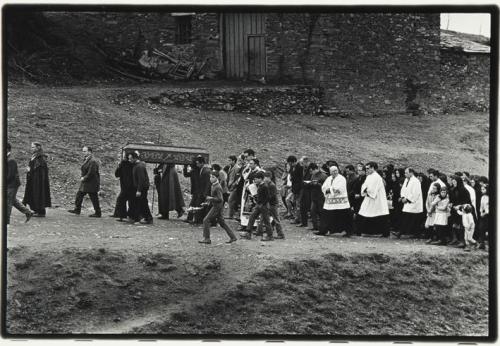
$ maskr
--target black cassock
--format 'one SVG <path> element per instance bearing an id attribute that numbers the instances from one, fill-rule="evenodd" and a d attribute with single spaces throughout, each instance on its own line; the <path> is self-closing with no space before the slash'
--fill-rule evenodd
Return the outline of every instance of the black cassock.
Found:
<path id="1" fill-rule="evenodd" d="M 46 155 L 42 154 L 37 154 L 29 163 L 30 170 L 27 174 L 25 193 L 23 200 L 23 204 L 28 206 L 37 213 L 41 214 L 45 214 L 45 207 L 51 207 L 51 200 L 49 183 L 48 168 L 46 160 Z"/>
<path id="2" fill-rule="evenodd" d="M 159 214 L 165 217 L 168 217 L 169 211 L 175 210 L 180 214 L 185 206 L 182 190 L 179 181 L 178 175 L 175 168 L 175 165 L 171 164 L 161 164 L 155 171 L 155 183 L 158 193 L 158 204 Z"/>

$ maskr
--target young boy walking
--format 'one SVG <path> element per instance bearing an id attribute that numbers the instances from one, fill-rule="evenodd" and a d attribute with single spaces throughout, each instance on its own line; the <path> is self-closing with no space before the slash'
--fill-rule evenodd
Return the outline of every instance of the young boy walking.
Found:
<path id="1" fill-rule="evenodd" d="M 269 204 L 270 198 L 269 189 L 267 185 L 263 182 L 264 177 L 263 172 L 257 172 L 254 176 L 254 182 L 258 187 L 256 198 L 256 204 L 249 219 L 247 226 L 246 226 L 244 234 L 241 235 L 241 238 L 246 239 L 250 239 L 252 230 L 254 224 L 256 219 L 261 215 L 261 221 L 266 229 L 266 235 L 262 237 L 261 241 L 268 241 L 273 240 L 272 229 L 270 224 L 269 213 Z"/>
<path id="2" fill-rule="evenodd" d="M 211 244 L 210 235 L 210 227 L 213 221 L 214 222 L 218 223 L 227 233 L 230 238 L 231 239 L 225 243 L 231 243 L 237 241 L 236 237 L 233 232 L 229 227 L 224 220 L 223 215 L 223 206 L 224 202 L 222 188 L 220 184 L 218 179 L 219 173 L 216 171 L 212 171 L 210 175 L 211 189 L 211 195 L 206 197 L 206 202 L 211 203 L 211 208 L 208 213 L 205 217 L 203 221 L 203 240 L 200 240 L 199 243 L 204 244 Z"/>

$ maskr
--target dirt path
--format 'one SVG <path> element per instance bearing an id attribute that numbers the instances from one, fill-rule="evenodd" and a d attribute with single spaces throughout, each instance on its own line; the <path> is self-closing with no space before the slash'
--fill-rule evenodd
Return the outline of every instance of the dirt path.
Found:
<path id="1" fill-rule="evenodd" d="M 287 260 L 318 259 L 328 253 L 348 254 L 365 253 L 380 253 L 398 257 L 416 253 L 448 257 L 463 251 L 449 247 L 440 247 L 425 245 L 423 241 L 405 239 L 401 240 L 370 237 L 343 238 L 339 235 L 324 237 L 316 236 L 303 228 L 296 227 L 285 222 L 286 239 L 263 243 L 256 238 L 250 241 L 240 240 L 234 244 L 225 245 L 226 235 L 220 228 L 212 228 L 212 245 L 204 246 L 197 243 L 201 236 L 201 227 L 187 225 L 180 220 L 155 220 L 154 225 L 132 225 L 116 222 L 114 218 L 106 217 L 99 219 L 88 218 L 85 211 L 81 216 L 74 216 L 61 209 L 49 209 L 46 219 L 34 218 L 28 223 L 23 223 L 23 216 L 15 212 L 8 233 L 8 249 L 21 249 L 25 255 L 18 255 L 15 263 L 22 263 L 34 253 L 54 253 L 60 251 L 63 243 L 65 249 L 87 251 L 97 251 L 104 248 L 106 252 L 124 254 L 129 257 L 158 253 L 174 257 L 183 269 L 197 277 L 206 274 L 212 280 L 199 285 L 203 290 L 175 296 L 180 299 L 166 303 L 157 302 L 146 309 L 125 315 L 118 321 L 86 325 L 84 332 L 101 334 L 112 333 L 131 333 L 133 329 L 168 320 L 172 314 L 188 311 L 191 307 L 212 301 L 232 287 L 245 282 L 254 274 L 271 265 L 277 265 Z M 216 274 L 202 273 L 205 265 L 215 260 L 220 268 Z M 126 267 L 120 277 L 127 278 Z M 230 222 L 233 229 L 237 228 L 236 222 Z M 15 285 L 23 285 L 12 278 Z M 130 277 L 135 275 L 131 268 Z M 172 283 L 182 285 L 182 282 Z M 166 277 L 160 273 L 160 277 Z"/>

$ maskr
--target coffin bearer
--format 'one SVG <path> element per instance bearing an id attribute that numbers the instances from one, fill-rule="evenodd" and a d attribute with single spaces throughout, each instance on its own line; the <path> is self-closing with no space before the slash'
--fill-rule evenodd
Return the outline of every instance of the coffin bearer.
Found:
<path id="1" fill-rule="evenodd" d="M 51 200 L 48 171 L 47 157 L 43 152 L 41 144 L 37 142 L 33 142 L 31 145 L 32 156 L 27 167 L 27 176 L 25 194 L 22 203 L 29 206 L 35 213 L 33 216 L 38 217 L 45 217 L 46 213 L 45 207 L 51 207 Z"/>
<path id="2" fill-rule="evenodd" d="M 131 211 L 135 196 L 135 191 L 133 185 L 133 179 L 132 174 L 133 164 L 129 161 L 127 157 L 124 157 L 115 171 L 115 176 L 120 179 L 120 192 L 117 198 L 115 210 L 112 216 L 118 218 L 118 221 L 121 221 L 132 215 L 130 212 Z M 127 209 L 127 203 L 128 205 L 128 212 Z"/>
<path id="3" fill-rule="evenodd" d="M 101 217 L 101 211 L 98 198 L 98 192 L 100 188 L 100 183 L 99 164 L 93 156 L 93 152 L 91 147 L 85 146 L 82 149 L 84 157 L 84 161 L 81 167 L 80 187 L 76 195 L 75 204 L 75 208 L 68 212 L 78 215 L 81 213 L 81 209 L 84 196 L 88 194 L 91 200 L 95 213 L 88 216 L 93 217 Z"/>
<path id="4" fill-rule="evenodd" d="M 370 162 L 366 164 L 366 178 L 363 184 L 362 183 L 360 194 L 364 198 L 358 213 L 359 223 L 360 228 L 359 232 L 364 233 L 381 234 L 386 237 L 389 236 L 389 230 L 387 226 L 387 218 L 389 214 L 387 198 L 384 184 L 382 178 L 377 172 L 378 165 L 374 162 Z"/>
<path id="5" fill-rule="evenodd" d="M 19 201 L 16 196 L 18 188 L 21 184 L 18 172 L 18 167 L 16 162 L 11 156 L 11 147 L 10 143 L 7 143 L 7 176 L 6 180 L 7 194 L 7 210 L 6 223 L 9 224 L 10 220 L 11 211 L 13 206 L 21 212 L 26 215 L 26 221 L 27 223 L 34 214 L 22 204 Z"/>
<path id="6" fill-rule="evenodd" d="M 149 206 L 147 196 L 150 183 L 145 163 L 139 160 L 139 153 L 136 151 L 128 154 L 129 161 L 134 165 L 132 173 L 133 177 L 133 183 L 136 197 L 133 204 L 133 212 L 132 223 L 139 222 L 145 224 L 153 224 L 153 218 Z M 144 220 L 140 221 L 142 217 Z"/>
<path id="7" fill-rule="evenodd" d="M 210 175 L 211 191 L 210 195 L 206 197 L 206 201 L 212 206 L 208 213 L 205 217 L 203 221 L 203 240 L 200 240 L 199 243 L 206 244 L 211 244 L 210 235 L 210 226 L 213 221 L 217 222 L 226 232 L 230 238 L 226 243 L 231 243 L 236 241 L 236 238 L 233 232 L 225 222 L 223 215 L 223 207 L 224 201 L 223 199 L 222 188 L 218 180 L 219 173 L 213 170 Z"/>
<path id="8" fill-rule="evenodd" d="M 156 188 L 158 192 L 158 204 L 159 212 L 161 215 L 160 219 L 169 219 L 169 212 L 173 210 L 177 211 L 177 217 L 180 218 L 184 213 L 184 207 L 185 205 L 182 190 L 179 181 L 178 175 L 174 164 L 163 163 L 158 167 L 154 169 L 154 180 Z"/>

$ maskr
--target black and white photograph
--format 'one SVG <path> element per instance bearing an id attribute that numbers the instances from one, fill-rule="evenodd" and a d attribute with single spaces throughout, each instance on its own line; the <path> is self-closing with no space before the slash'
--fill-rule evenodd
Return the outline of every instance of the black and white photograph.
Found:
<path id="1" fill-rule="evenodd" d="M 494 6 L 275 6 L 129 5 L 7 5 L 2 8 L 3 44 L 3 87 L 2 336 L 8 339 L 52 338 L 231 339 L 291 340 L 295 338 L 328 340 L 429 341 L 493 341 L 497 338 L 495 203 L 498 70 L 498 8 Z"/>

